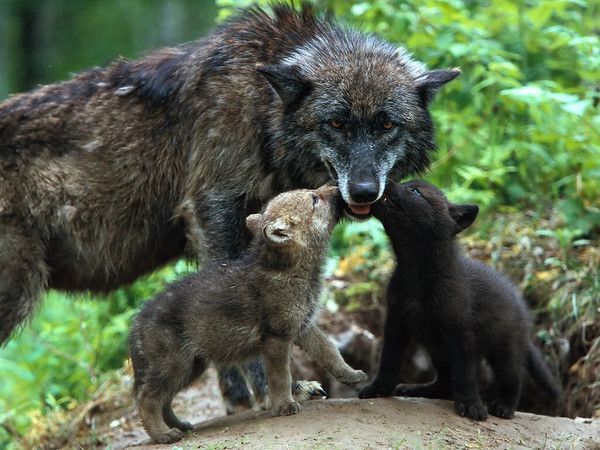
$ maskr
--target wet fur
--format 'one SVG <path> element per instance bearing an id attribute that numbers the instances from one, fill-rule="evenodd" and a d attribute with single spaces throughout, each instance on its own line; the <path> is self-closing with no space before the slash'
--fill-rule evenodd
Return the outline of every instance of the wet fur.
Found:
<path id="1" fill-rule="evenodd" d="M 316 324 L 322 279 L 321 270 L 327 254 L 329 235 L 341 212 L 341 204 L 337 188 L 327 187 L 314 191 L 294 191 L 281 194 L 269 203 L 264 214 L 249 215 L 248 224 L 256 237 L 251 248 L 236 260 L 226 260 L 210 263 L 197 273 L 174 283 L 154 299 L 146 303 L 134 322 L 130 336 L 130 351 L 134 368 L 135 390 L 142 422 L 155 443 L 176 441 L 190 426 L 175 417 L 170 406 L 174 395 L 197 378 L 211 361 L 219 365 L 248 362 L 261 355 L 265 363 L 272 411 L 276 415 L 296 414 L 300 406 L 292 398 L 292 383 L 290 369 L 291 344 L 296 343 L 341 382 L 354 383 L 367 379 L 365 373 L 354 370 L 345 363 L 334 345 Z"/>
<path id="2" fill-rule="evenodd" d="M 501 418 L 512 418 L 519 401 L 522 381 L 526 368 L 554 401 L 560 394 L 560 389 L 530 339 L 530 324 L 529 313 L 521 295 L 509 280 L 482 263 L 464 256 L 454 236 L 474 221 L 479 209 L 475 205 L 452 205 L 436 187 L 421 181 L 412 181 L 398 185 L 390 183 L 386 190 L 386 199 L 373 208 L 373 214 L 381 220 L 393 246 L 398 265 L 392 276 L 387 291 L 388 308 L 381 361 L 379 371 L 372 383 L 360 392 L 360 398 L 395 395 L 454 399 L 457 413 L 475 420 L 485 420 L 488 412 Z M 437 373 L 436 381 L 421 385 L 397 385 L 402 357 L 411 338 L 425 347 L 430 354 Z M 485 408 L 480 398 L 477 383 L 477 367 L 483 357 L 493 369 L 499 396 Z"/>

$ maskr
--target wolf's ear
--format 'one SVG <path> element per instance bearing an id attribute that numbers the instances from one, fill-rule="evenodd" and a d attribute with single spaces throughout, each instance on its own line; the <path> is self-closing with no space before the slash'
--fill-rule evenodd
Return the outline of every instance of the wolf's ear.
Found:
<path id="1" fill-rule="evenodd" d="M 450 204 L 449 209 L 450 215 L 455 222 L 456 226 L 454 234 L 458 233 L 465 229 L 473 223 L 475 219 L 478 214 L 479 208 L 477 205 L 469 205 L 471 204 L 460 205 Z"/>
<path id="2" fill-rule="evenodd" d="M 246 225 L 253 235 L 255 235 L 259 233 L 263 217 L 262 218 L 262 214 L 252 214 L 246 217 Z"/>
<path id="3" fill-rule="evenodd" d="M 277 247 L 284 246 L 292 242 L 293 233 L 290 225 L 280 218 L 279 218 L 274 221 L 267 224 L 263 229 L 263 234 L 268 243 Z"/>
<path id="4" fill-rule="evenodd" d="M 434 70 L 426 72 L 424 75 L 417 80 L 417 89 L 421 97 L 426 104 L 430 103 L 434 98 L 436 94 L 443 85 L 451 81 L 458 76 L 462 71 L 458 68 L 452 68 L 454 69 L 442 70 Z"/>
<path id="5" fill-rule="evenodd" d="M 311 82 L 303 78 L 298 65 L 257 65 L 256 69 L 271 85 L 275 90 L 281 99 L 286 109 L 292 109 L 305 97 L 309 94 L 312 88 Z"/>

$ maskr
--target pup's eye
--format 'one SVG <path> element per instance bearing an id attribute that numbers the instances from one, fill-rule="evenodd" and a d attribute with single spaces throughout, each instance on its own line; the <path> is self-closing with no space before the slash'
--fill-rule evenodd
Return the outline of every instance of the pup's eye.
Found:
<path id="1" fill-rule="evenodd" d="M 332 128 L 336 129 L 340 130 L 339 129 L 343 128 L 343 122 L 337 119 L 333 119 L 329 121 L 329 124 Z"/>
<path id="2" fill-rule="evenodd" d="M 412 193 L 421 197 L 423 196 L 421 192 L 418 188 L 414 187 L 411 190 Z"/>
<path id="3" fill-rule="evenodd" d="M 317 195 L 313 194 L 312 195 L 312 199 L 313 209 L 317 205 L 319 201 L 319 197 Z"/>
<path id="4" fill-rule="evenodd" d="M 383 130 L 389 131 L 390 130 L 394 127 L 394 123 L 391 121 L 384 121 L 382 125 Z"/>

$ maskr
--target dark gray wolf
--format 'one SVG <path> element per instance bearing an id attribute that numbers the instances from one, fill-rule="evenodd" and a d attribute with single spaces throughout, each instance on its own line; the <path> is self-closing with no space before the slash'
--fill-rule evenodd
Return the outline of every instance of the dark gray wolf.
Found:
<path id="1" fill-rule="evenodd" d="M 529 314 L 522 296 L 509 280 L 482 263 L 464 256 L 454 236 L 470 225 L 477 217 L 478 207 L 474 205 L 456 205 L 449 202 L 441 191 L 427 183 L 417 180 L 401 184 L 389 183 L 384 199 L 372 208 L 374 216 L 381 220 L 394 248 L 398 265 L 388 286 L 387 297 L 388 307 L 382 355 L 378 374 L 371 384 L 359 393 L 360 398 L 395 395 L 437 398 L 453 397 L 457 413 L 475 420 L 485 420 L 488 412 L 502 418 L 512 418 L 520 398 L 521 386 L 525 368 L 555 401 L 560 395 L 560 389 L 531 340 Z M 437 379 L 429 384 L 396 386 L 403 354 L 412 336 L 428 350 L 437 373 Z M 482 358 L 486 359 L 494 372 L 499 396 L 486 407 L 481 401 L 477 385 L 477 366 Z"/>
<path id="2" fill-rule="evenodd" d="M 266 365 L 271 408 L 274 415 L 289 415 L 299 412 L 299 405 L 292 397 L 290 362 L 292 344 L 296 343 L 341 382 L 351 384 L 366 380 L 366 374 L 347 365 L 333 343 L 316 324 L 322 279 L 321 271 L 327 255 L 330 234 L 343 210 L 337 187 L 328 186 L 313 190 L 297 190 L 280 194 L 269 202 L 264 213 L 248 215 L 247 224 L 255 237 L 249 251 L 236 260 L 223 260 L 210 263 L 197 273 L 173 284 L 151 301 L 147 302 L 135 320 L 130 336 L 130 347 L 135 379 L 134 388 L 143 425 L 155 443 L 175 442 L 191 425 L 178 419 L 171 410 L 171 400 L 176 393 L 196 379 L 210 363 L 229 364 L 255 359 L 261 353 Z"/>
<path id="3" fill-rule="evenodd" d="M 0 342 L 5 342 L 15 328 L 31 315 L 37 300 L 46 288 L 108 292 L 182 255 L 203 259 L 237 257 L 250 241 L 243 219 L 279 192 L 302 187 L 318 187 L 333 178 L 338 181 L 342 196 L 356 216 L 369 213 L 369 205 L 380 197 L 387 177 L 397 178 L 426 168 L 435 143 L 428 106 L 438 88 L 458 75 L 458 70 L 430 70 L 412 59 L 406 51 L 372 36 L 341 28 L 329 20 L 318 18 L 307 4 L 299 11 L 279 4 L 271 14 L 257 8 L 247 10 L 203 40 L 178 47 L 158 50 L 136 61 L 118 60 L 108 67 L 89 70 L 64 83 L 43 86 L 31 92 L 14 96 L 0 105 Z M 249 398 L 244 390 L 229 395 Z"/>

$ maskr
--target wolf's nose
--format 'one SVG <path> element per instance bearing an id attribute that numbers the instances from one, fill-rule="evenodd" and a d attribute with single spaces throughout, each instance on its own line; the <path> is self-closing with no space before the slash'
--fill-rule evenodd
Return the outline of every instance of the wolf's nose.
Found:
<path id="1" fill-rule="evenodd" d="M 354 183 L 349 186 L 349 191 L 352 201 L 359 203 L 369 203 L 374 202 L 377 198 L 379 192 L 379 188 L 376 183 L 372 182 L 357 182 L 359 183 Z"/>

